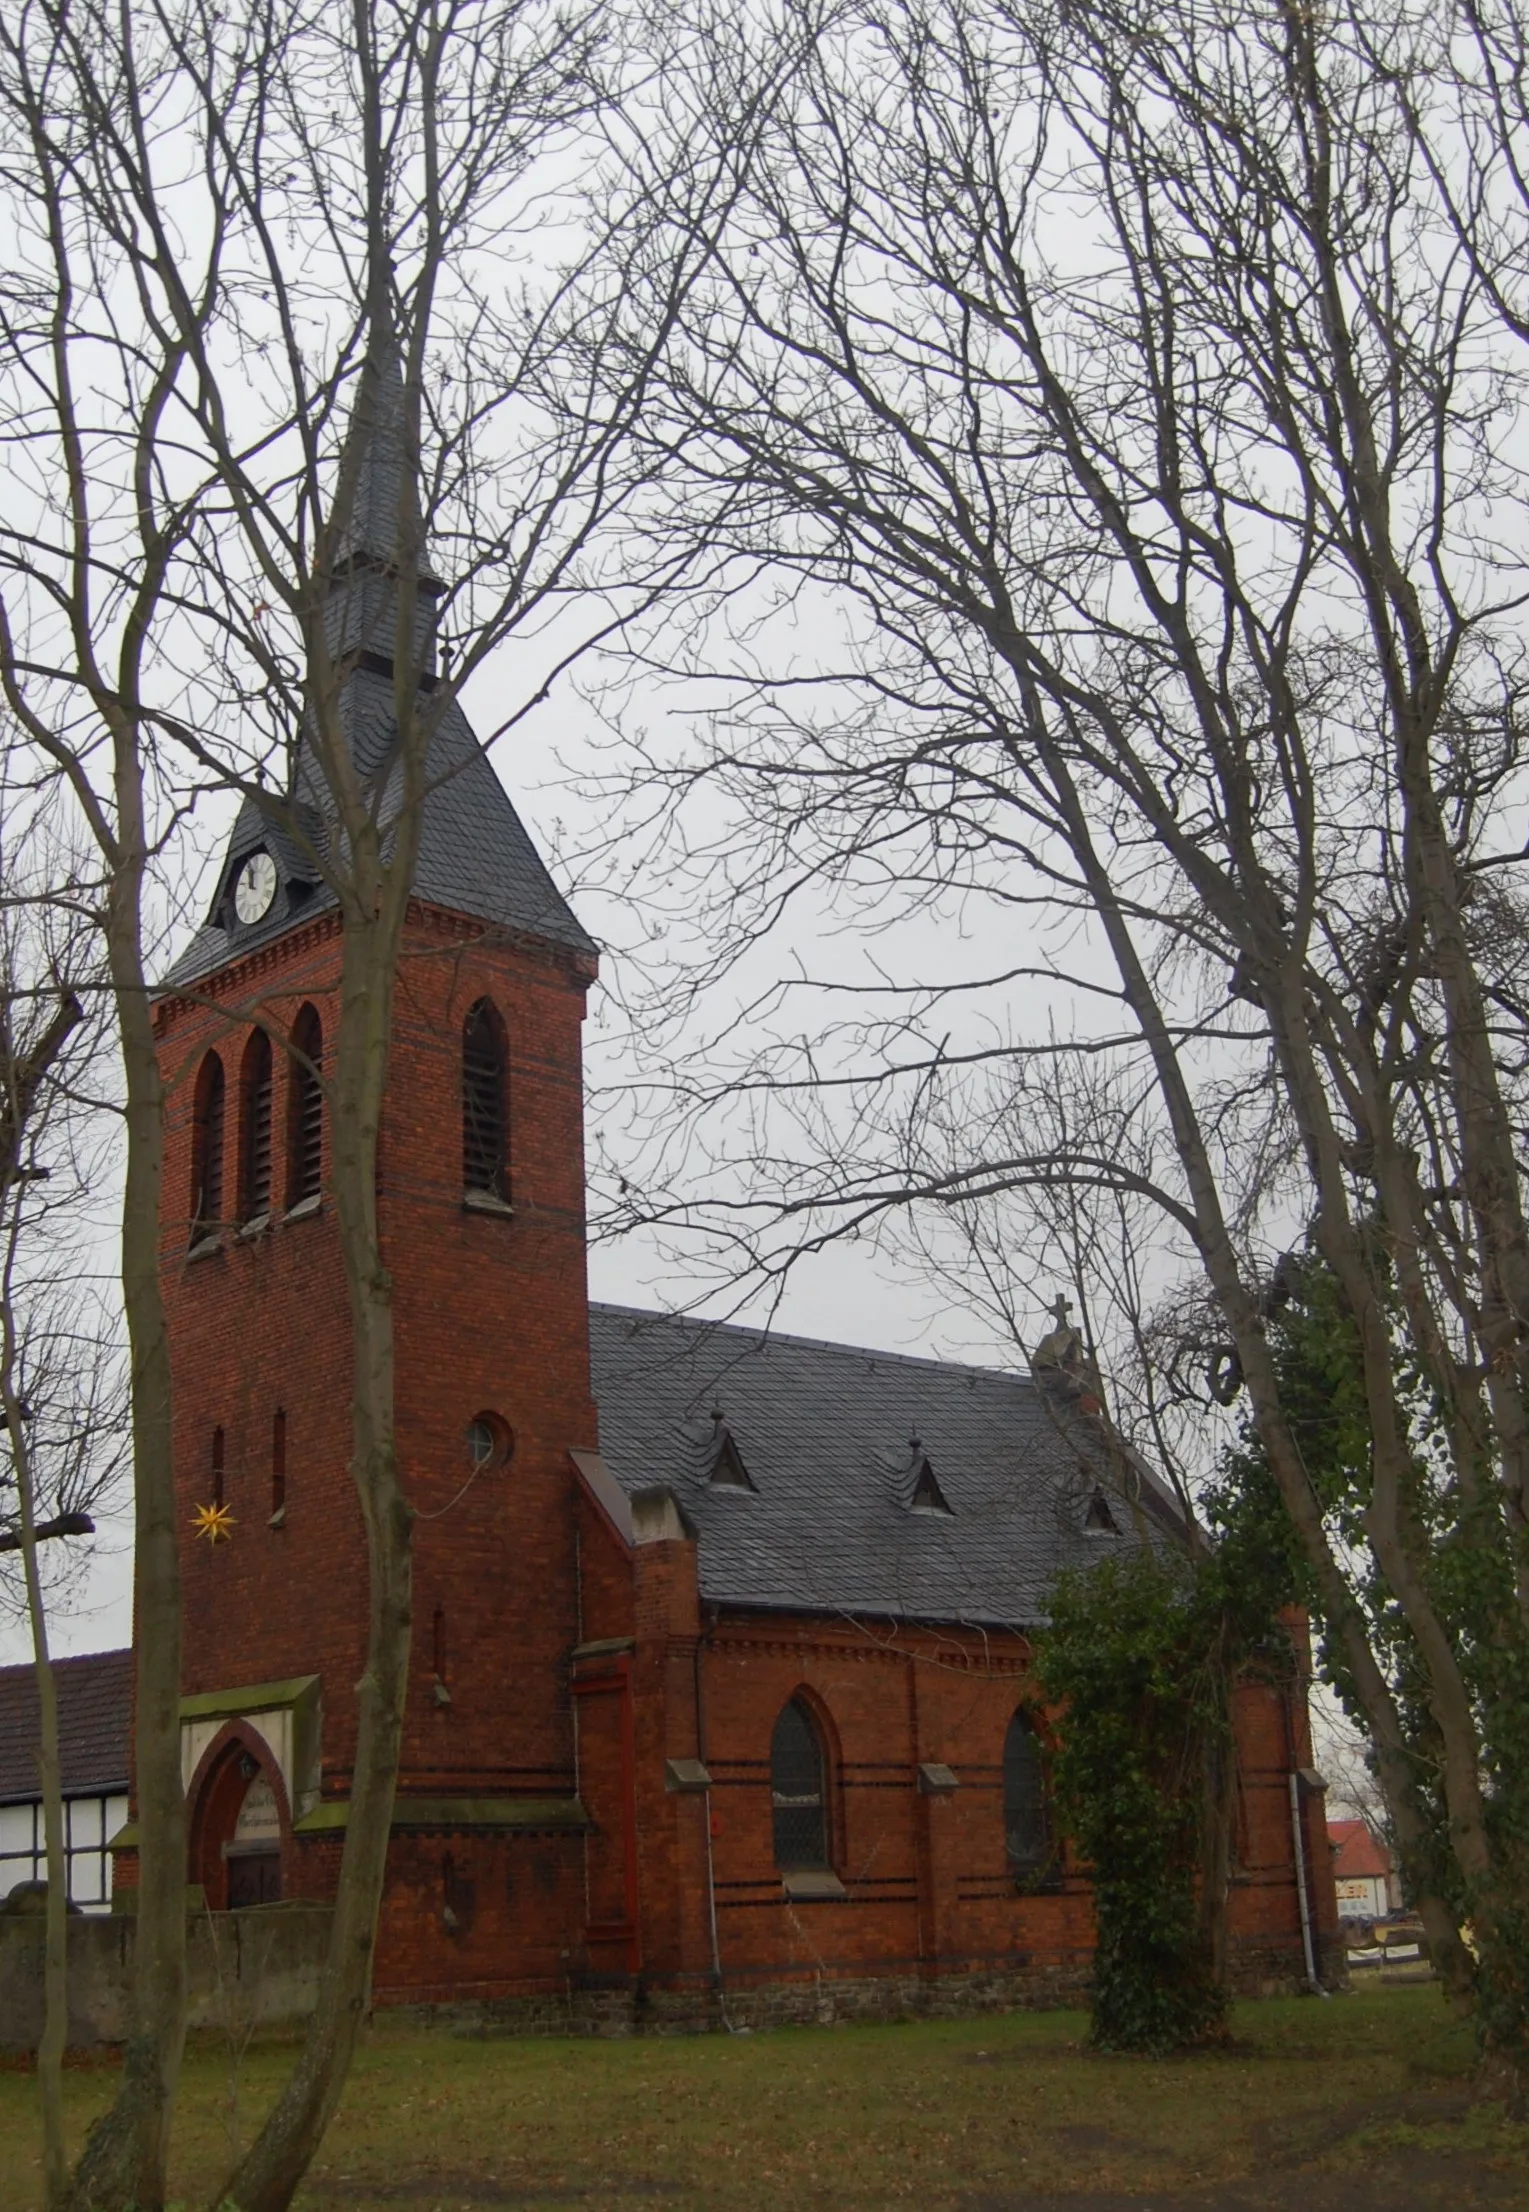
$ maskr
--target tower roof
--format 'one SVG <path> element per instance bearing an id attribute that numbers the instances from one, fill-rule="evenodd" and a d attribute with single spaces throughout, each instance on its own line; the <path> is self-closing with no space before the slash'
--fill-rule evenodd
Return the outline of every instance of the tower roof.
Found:
<path id="1" fill-rule="evenodd" d="M 407 465 L 403 377 L 397 346 L 389 342 L 364 371 L 340 461 L 341 480 L 354 482 L 349 511 L 331 571 L 325 622 L 332 650 L 348 664 L 339 705 L 342 729 L 380 821 L 396 814 L 398 733 L 394 678 L 400 533 L 417 515 L 417 482 Z M 511 935 L 535 937 L 588 955 L 597 950 L 553 881 L 458 702 L 443 711 L 432 738 L 414 892 L 421 901 L 480 920 Z M 160 982 L 161 991 L 184 986 L 278 937 L 336 903 L 307 847 L 323 852 L 336 829 L 326 818 L 324 783 L 307 741 L 298 746 L 288 795 L 298 835 L 271 821 L 254 800 L 245 800 L 231 832 L 206 921 Z M 235 888 L 250 858 L 263 851 L 273 861 L 277 886 L 268 908 L 253 922 L 242 921 L 235 908 Z M 435 601 L 441 588 L 422 557 L 416 616 L 423 693 L 435 688 Z"/>

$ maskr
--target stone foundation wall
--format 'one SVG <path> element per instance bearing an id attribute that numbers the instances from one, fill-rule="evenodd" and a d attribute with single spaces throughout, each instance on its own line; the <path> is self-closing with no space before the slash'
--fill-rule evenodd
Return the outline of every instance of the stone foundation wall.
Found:
<path id="1" fill-rule="evenodd" d="M 1086 2005 L 1089 1959 L 1080 1953 L 1017 1967 L 955 1961 L 937 1974 L 898 1968 L 883 1974 L 742 1975 L 729 1980 L 719 1995 L 709 1976 L 695 1975 L 656 1987 L 640 1976 L 577 1979 L 529 1993 L 462 1998 L 434 1992 L 428 2001 L 390 2002 L 386 1989 L 379 1993 L 379 2011 L 389 2020 L 459 2036 L 490 2038 L 529 2035 L 623 2036 L 765 2030 L 780 2026 L 948 2017 Z M 329 1907 L 288 1903 L 227 1913 L 197 1913 L 187 1928 L 190 2027 L 243 2039 L 254 2029 L 295 2025 L 312 2010 L 329 1935 Z M 121 2043 L 128 2026 L 135 1921 L 129 1913 L 70 1919 L 70 2046 L 81 2048 Z M 31 2050 L 40 2036 L 43 2008 L 43 1929 L 40 1915 L 0 1916 L 0 2053 Z M 1290 1995 L 1304 1984 L 1304 1961 L 1288 1944 L 1243 1944 L 1233 1951 L 1233 1987 L 1242 1996 Z M 1335 1988 L 1347 1978 L 1342 1952 L 1324 1960 L 1324 1979 Z"/>
<path id="2" fill-rule="evenodd" d="M 332 1915 L 329 1907 L 298 1903 L 192 1916 L 188 1924 L 188 2023 L 193 2030 L 226 2031 L 240 2040 L 253 2029 L 301 2022 L 313 2008 Z M 75 2049 L 117 2044 L 125 2039 L 130 2015 L 134 1917 L 121 1912 L 108 1916 L 71 1916 L 69 1924 L 69 2045 Z M 42 2027 L 44 1946 L 41 1914 L 0 1915 L 0 2053 L 35 2049 Z"/>

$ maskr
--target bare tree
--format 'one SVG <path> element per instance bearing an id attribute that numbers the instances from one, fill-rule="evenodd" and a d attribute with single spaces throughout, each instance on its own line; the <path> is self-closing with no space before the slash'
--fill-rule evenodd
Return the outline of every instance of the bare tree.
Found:
<path id="1" fill-rule="evenodd" d="M 1014 10 L 999 0 L 920 0 L 888 10 L 785 4 L 764 23 L 720 13 L 673 60 L 671 101 L 687 134 L 705 126 L 736 197 L 704 284 L 691 293 L 647 428 L 679 464 L 655 534 L 701 540 L 735 569 L 706 626 L 655 638 L 649 668 L 726 687 L 703 740 L 675 755 L 639 742 L 635 778 L 703 945 L 671 1026 L 695 1013 L 698 988 L 734 962 L 774 1032 L 764 1050 L 679 1056 L 656 1137 L 630 1161 L 616 1219 L 716 1231 L 737 1264 L 775 1269 L 801 1247 L 919 1202 L 949 1211 L 992 1189 L 1089 1189 L 1147 1202 L 1216 1300 L 1229 1386 L 1242 1386 L 1367 1732 L 1437 1965 L 1514 2081 L 1529 2041 L 1529 1959 L 1517 1814 L 1529 1767 L 1512 1686 L 1529 1634 L 1529 1262 L 1519 1164 L 1524 1128 L 1522 841 L 1508 829 L 1523 782 L 1524 380 L 1516 311 L 1529 226 L 1518 182 L 1516 87 L 1487 63 L 1524 45 L 1518 11 L 1232 8 L 1213 0 Z M 1371 1441 L 1361 1541 L 1425 1693 L 1409 1705 L 1289 1422 L 1263 1313 L 1275 1255 L 1308 1232 L 1358 1336 Z M 801 908 L 811 932 L 883 930 L 873 967 L 773 986 L 760 940 Z M 1113 1119 L 1078 1133 L 1031 1118 L 1036 1073 L 1062 1048 L 1112 1070 Z M 857 983 L 886 1016 L 803 1024 L 800 990 Z M 932 1097 L 966 1147 L 934 1163 L 925 1142 Z M 717 1178 L 718 1115 L 752 1180 Z M 976 950 L 925 961 L 941 917 Z M 1469 1598 L 1452 1572 L 1463 1548 L 1484 1566 Z"/>
<path id="2" fill-rule="evenodd" d="M 68 2026 L 67 1915 L 69 1902 L 57 1700 L 49 1654 L 48 1581 L 39 1546 L 49 1540 L 90 1535 L 94 1511 L 118 1472 L 117 1372 L 110 1301 L 93 1297 L 87 1255 L 92 1225 L 85 1210 L 90 1170 L 101 1148 L 101 1101 L 90 1097 L 88 1075 L 109 1064 L 99 970 L 99 937 L 89 918 L 90 886 L 72 877 L 23 794 L 11 812 L 0 883 L 0 1417 L 0 1548 L 20 1556 L 22 1608 L 30 1629 L 40 1720 L 38 1754 L 46 1853 L 44 2024 L 37 2055 L 47 2203 L 63 2204 L 68 2180 L 62 2105 L 62 2065 Z"/>
<path id="3" fill-rule="evenodd" d="M 13 592 L 6 682 L 34 745 L 67 776 L 112 862 L 115 914 L 133 942 L 117 983 L 129 1070 L 129 1217 L 149 1254 L 158 1218 L 160 1105 L 140 944 L 151 793 L 162 835 L 199 787 L 232 791 L 298 848 L 341 925 L 341 1017 L 325 1080 L 355 1360 L 353 1474 L 369 1547 L 370 1618 L 358 1742 L 330 1953 L 313 2024 L 293 2076 L 223 2195 L 254 2212 L 287 2204 L 337 2103 L 368 1999 L 373 1937 L 387 1851 L 408 1665 L 411 1513 L 394 1446 L 391 1296 L 376 1229 L 376 1149 L 398 971 L 427 796 L 462 763 L 436 742 L 467 681 L 513 636 L 534 668 L 489 739 L 517 724 L 571 658 L 651 604 L 689 557 L 663 551 L 641 569 L 607 527 L 634 487 L 626 441 L 695 243 L 671 257 L 644 209 L 623 209 L 622 259 L 599 217 L 580 227 L 570 188 L 628 67 L 603 7 L 491 6 L 484 0 L 367 0 L 340 12 L 261 4 L 231 11 L 171 0 L 128 11 L 33 2 L 7 37 L 9 131 L 28 248 L 2 357 L 36 492 L 35 515 L 0 544 Z M 167 1432 L 139 1449 L 140 2038 L 148 2055 L 81 2163 L 79 2202 L 153 2204 L 163 2196 L 163 2133 L 179 2050 L 184 1861 L 175 1698 L 178 1670 Z M 391 717 L 374 750 L 361 752 L 347 718 L 347 681 L 362 655 L 391 671 Z M 94 784 L 101 725 L 136 813 L 136 876 Z M 649 344 L 594 377 L 615 319 L 650 324 Z M 158 1314 L 158 1288 L 129 1272 L 128 1309 Z M 523 266 L 562 207 L 561 252 Z M 81 422 L 87 368 L 111 396 Z M 266 1019 L 258 997 L 225 1011 L 240 1021 Z M 106 668 L 96 627 L 109 627 L 119 659 Z"/>

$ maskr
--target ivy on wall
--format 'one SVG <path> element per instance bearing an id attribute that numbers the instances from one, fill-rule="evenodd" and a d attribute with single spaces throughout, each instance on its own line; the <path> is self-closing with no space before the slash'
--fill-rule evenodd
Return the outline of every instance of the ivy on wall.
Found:
<path id="1" fill-rule="evenodd" d="M 1237 1676 L 1254 1665 L 1288 1679 L 1296 1660 L 1275 1615 L 1292 1593 L 1287 1549 L 1228 1493 L 1214 1551 L 1194 1554 L 1144 1544 L 1090 1568 L 1066 1571 L 1051 1588 L 1049 1626 L 1037 1644 L 1037 1674 L 1043 1693 L 1061 1712 L 1053 1781 L 1061 1820 L 1091 1870 L 1097 1923 L 1089 2040 L 1099 2049 L 1161 2053 L 1197 2047 L 1224 2037 L 1228 2005 L 1225 1928 L 1235 1797 L 1231 1695 Z"/>

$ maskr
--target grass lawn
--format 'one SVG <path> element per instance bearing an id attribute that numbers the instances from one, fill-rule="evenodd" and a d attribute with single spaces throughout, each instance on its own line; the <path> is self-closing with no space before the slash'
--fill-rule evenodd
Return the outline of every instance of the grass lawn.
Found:
<path id="1" fill-rule="evenodd" d="M 404 2031 L 382 2018 L 362 2051 L 340 2114 L 298 2204 L 315 2208 L 528 2206 L 616 2212 L 763 2212 L 765 2208 L 921 2206 L 927 2212 L 1257 2212 L 1412 2212 L 1412 2207 L 1529 2206 L 1529 2129 L 1469 2104 L 1470 2045 L 1432 1986 L 1240 2006 L 1230 2052 L 1172 2063 L 1094 2057 L 1081 2049 L 1082 2016 L 1065 2013 L 689 2039 L 468 2041 Z M 225 2170 L 232 2134 L 246 2137 L 291 2065 L 293 2046 L 266 2043 L 245 2054 L 232 2104 L 229 2056 L 206 2043 L 189 2056 L 177 2132 L 174 2195 L 189 2207 L 205 2203 Z M 40 2201 L 33 2081 L 13 2071 L 0 2076 L 0 2212 L 30 2212 Z M 80 2132 L 111 2095 L 112 2069 L 83 2065 L 68 2074 L 70 2120 Z"/>

